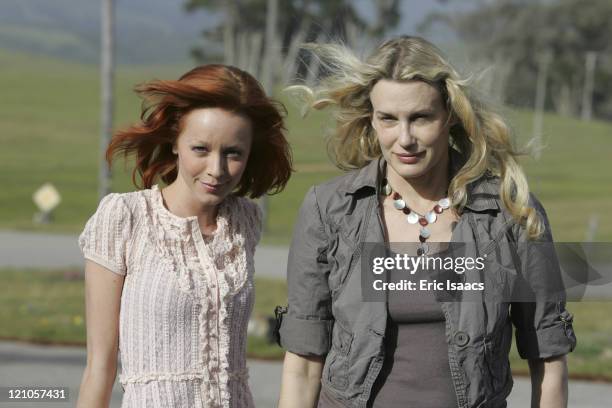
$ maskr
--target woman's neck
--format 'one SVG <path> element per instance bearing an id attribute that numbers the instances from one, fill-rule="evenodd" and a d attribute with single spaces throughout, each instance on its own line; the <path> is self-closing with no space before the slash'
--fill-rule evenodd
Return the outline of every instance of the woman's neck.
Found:
<path id="1" fill-rule="evenodd" d="M 410 208 L 420 213 L 424 213 L 430 210 L 433 203 L 447 196 L 447 192 L 449 183 L 449 163 L 447 159 L 444 162 L 437 166 L 427 173 L 417 177 L 405 178 L 396 173 L 391 167 L 387 165 L 387 181 L 395 192 L 399 193 Z"/>
<path id="2" fill-rule="evenodd" d="M 197 216 L 200 227 L 203 233 L 210 231 L 215 229 L 218 210 L 218 206 L 207 207 L 202 205 L 195 200 L 190 189 L 178 179 L 163 189 L 162 197 L 168 210 L 177 216 L 186 218 L 188 217 Z"/>

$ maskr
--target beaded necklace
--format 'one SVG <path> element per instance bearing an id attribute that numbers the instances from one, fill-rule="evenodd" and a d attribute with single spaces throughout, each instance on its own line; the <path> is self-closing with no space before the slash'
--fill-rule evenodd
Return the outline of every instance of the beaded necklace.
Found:
<path id="1" fill-rule="evenodd" d="M 427 226 L 436 222 L 437 218 L 442 212 L 450 207 L 450 199 L 446 197 L 439 200 L 430 211 L 423 215 L 409 208 L 406 203 L 398 192 L 394 192 L 386 179 L 383 182 L 383 187 L 382 192 L 387 196 L 392 195 L 393 203 L 394 208 L 402 212 L 406 215 L 406 219 L 409 224 L 414 224 L 419 223 L 421 227 L 419 233 L 419 246 L 417 250 L 417 255 L 420 256 L 426 255 L 429 251 L 429 246 L 425 241 L 430 237 L 431 233 Z"/>

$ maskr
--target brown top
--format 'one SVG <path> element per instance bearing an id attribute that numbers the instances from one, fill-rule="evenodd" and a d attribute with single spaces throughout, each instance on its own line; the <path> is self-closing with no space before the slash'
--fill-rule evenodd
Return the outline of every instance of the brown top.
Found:
<path id="1" fill-rule="evenodd" d="M 457 401 L 451 378 L 445 331 L 445 319 L 441 308 L 432 291 L 388 291 L 388 306 L 389 316 L 385 341 L 385 359 L 381 370 L 373 387 L 368 406 L 372 408 L 403 408 L 408 407 L 431 408 L 457 408 Z M 322 388 L 319 401 L 318 408 L 341 408 L 345 406 L 324 388 Z M 398 281 L 404 279 L 415 281 L 418 287 L 419 280 L 426 278 L 425 272 L 419 271 L 413 275 L 397 272 L 391 274 L 390 281 Z"/>
<path id="2" fill-rule="evenodd" d="M 374 385 L 370 399 L 372 408 L 418 407 L 423 408 L 457 408 L 457 400 L 452 382 L 448 357 L 448 348 L 445 331 L 445 318 L 441 308 L 432 291 L 428 290 L 418 290 L 414 291 L 389 291 L 388 298 L 389 315 L 385 340 L 385 359 L 380 373 Z M 406 279 L 415 281 L 417 285 L 420 279 L 426 279 L 426 272 L 420 271 L 409 277 L 404 273 L 393 273 L 392 280 Z"/>

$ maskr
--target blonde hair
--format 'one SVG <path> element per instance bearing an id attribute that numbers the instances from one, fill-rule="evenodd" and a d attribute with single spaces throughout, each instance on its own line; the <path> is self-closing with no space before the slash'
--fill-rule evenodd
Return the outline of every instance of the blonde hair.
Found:
<path id="1" fill-rule="evenodd" d="M 370 100 L 370 92 L 377 81 L 384 79 L 400 81 L 419 80 L 426 82 L 437 88 L 446 102 L 448 111 L 459 120 L 450 130 L 452 146 L 463 156 L 465 164 L 453 177 L 449 186 L 449 196 L 458 210 L 462 211 L 467 201 L 467 184 L 486 174 L 498 176 L 501 180 L 499 193 L 505 207 L 518 223 L 525 225 L 530 238 L 537 238 L 543 233 L 544 225 L 536 211 L 528 206 L 529 190 L 525 175 L 516 158 L 522 154 L 512 146 L 509 127 L 501 116 L 495 113 L 475 95 L 469 85 L 470 81 L 462 78 L 445 59 L 439 49 L 420 37 L 403 36 L 384 42 L 370 57 L 363 61 L 343 44 L 305 44 L 304 48 L 310 50 L 319 59 L 326 74 L 316 88 L 296 84 L 286 89 L 294 95 L 298 93 L 307 106 L 318 110 L 332 106 L 337 124 L 335 131 L 329 142 L 330 152 L 335 163 L 340 169 L 347 170 L 362 167 L 382 154 L 371 121 L 372 106 Z"/>

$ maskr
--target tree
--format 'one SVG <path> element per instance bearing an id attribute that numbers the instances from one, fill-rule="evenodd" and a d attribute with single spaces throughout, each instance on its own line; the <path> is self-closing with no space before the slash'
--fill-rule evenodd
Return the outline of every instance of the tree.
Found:
<path id="1" fill-rule="evenodd" d="M 214 60 L 238 66 L 259 77 L 271 76 L 271 83 L 287 82 L 292 80 L 297 73 L 305 75 L 310 61 L 308 56 L 300 53 L 299 45 L 304 42 L 330 39 L 339 40 L 351 45 L 369 38 L 379 38 L 390 28 L 396 26 L 399 21 L 398 0 L 373 0 L 376 16 L 375 21 L 369 21 L 360 16 L 351 0 L 284 0 L 276 2 L 277 14 L 275 32 L 277 37 L 272 40 L 265 38 L 270 0 L 188 0 L 185 5 L 188 11 L 203 9 L 220 15 L 219 24 L 211 29 L 203 32 L 204 37 L 223 46 L 223 51 L 220 57 L 218 50 L 207 51 L 201 47 L 194 49 L 193 54 L 198 60 Z M 272 66 L 274 73 L 264 73 L 262 69 L 268 65 Z M 270 58 L 275 63 L 269 64 Z"/>
<path id="2" fill-rule="evenodd" d="M 587 3 L 579 0 L 506 0 L 488 1 L 472 1 L 472 7 L 464 11 L 455 10 L 431 15 L 421 24 L 424 30 L 430 29 L 437 23 L 445 24 L 456 32 L 459 38 L 467 43 L 475 57 L 503 67 L 512 74 L 503 90 L 507 102 L 521 106 L 534 106 L 534 90 L 538 69 L 538 62 L 543 54 L 550 53 L 549 90 L 545 105 L 562 114 L 577 115 L 580 111 L 585 79 L 585 58 L 589 52 L 596 52 L 604 57 L 596 69 L 593 106 L 595 115 L 602 117 L 612 117 L 612 112 L 609 108 L 612 103 L 611 83 L 601 80 L 612 75 L 609 57 L 612 50 L 609 40 L 612 36 L 612 3 L 607 0 L 593 0 Z"/>
<path id="3" fill-rule="evenodd" d="M 201 48 L 194 49 L 192 54 L 200 61 L 221 60 L 227 64 L 234 65 L 247 71 L 259 78 L 268 93 L 272 94 L 277 84 L 287 84 L 297 76 L 313 81 L 318 75 L 319 67 L 318 60 L 300 53 L 300 44 L 310 41 L 324 41 L 326 36 L 350 45 L 363 41 L 363 37 L 380 38 L 388 28 L 395 26 L 399 22 L 398 0 L 375 0 L 376 19 L 372 24 L 363 19 L 356 11 L 352 2 L 347 0 L 188 0 L 185 6 L 189 12 L 202 8 L 222 16 L 218 25 L 210 30 L 202 32 L 204 36 L 222 44 L 223 54 L 222 60 L 215 52 L 208 52 Z M 264 230 L 267 224 L 267 196 L 259 202 L 262 209 Z"/>
<path id="4" fill-rule="evenodd" d="M 106 160 L 106 150 L 111 139 L 113 120 L 114 95 L 113 90 L 114 68 L 114 0 L 103 0 L 101 3 L 102 21 L 101 30 L 101 61 L 100 65 L 101 79 L 101 108 L 100 153 L 98 195 L 99 201 L 111 191 L 111 170 Z"/>

